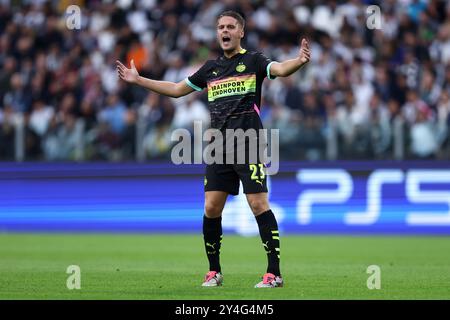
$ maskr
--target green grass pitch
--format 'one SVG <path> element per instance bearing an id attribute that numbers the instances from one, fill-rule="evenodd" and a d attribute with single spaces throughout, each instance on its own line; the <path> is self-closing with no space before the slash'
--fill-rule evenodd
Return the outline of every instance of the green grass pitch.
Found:
<path id="1" fill-rule="evenodd" d="M 224 235 L 221 260 L 224 276 L 224 286 L 216 288 L 204 288 L 200 285 L 207 267 L 201 235 L 55 234 L 0 234 L 0 299 L 223 299 L 450 299 L 450 237 L 320 236 L 285 236 L 281 238 L 281 265 L 286 287 L 273 289 L 258 289 L 252 288 L 266 270 L 266 256 L 259 238 Z M 66 286 L 68 265 L 78 265 L 81 269 L 81 290 L 68 290 Z M 368 265 L 378 265 L 381 269 L 381 289 L 368 290 L 366 283 L 369 276 L 366 272 Z"/>

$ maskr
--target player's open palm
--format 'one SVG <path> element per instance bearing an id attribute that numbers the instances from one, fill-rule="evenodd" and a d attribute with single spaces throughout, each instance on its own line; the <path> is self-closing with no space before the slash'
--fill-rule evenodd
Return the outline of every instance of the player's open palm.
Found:
<path id="1" fill-rule="evenodd" d="M 117 70 L 120 78 L 127 82 L 132 83 L 136 83 L 139 76 L 139 74 L 134 64 L 134 60 L 131 60 L 131 68 L 128 68 L 119 61 L 117 60 L 116 62 L 117 66 Z"/>
<path id="2" fill-rule="evenodd" d="M 304 64 L 310 61 L 310 50 L 308 42 L 306 39 L 302 39 L 301 44 L 300 51 L 299 53 L 300 61 Z"/>

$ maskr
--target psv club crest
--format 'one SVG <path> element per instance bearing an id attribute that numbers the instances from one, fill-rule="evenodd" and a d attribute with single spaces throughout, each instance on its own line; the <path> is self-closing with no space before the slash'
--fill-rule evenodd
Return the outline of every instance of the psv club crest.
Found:
<path id="1" fill-rule="evenodd" d="M 236 68 L 237 73 L 238 72 L 242 72 L 245 71 L 246 67 L 241 61 Z"/>

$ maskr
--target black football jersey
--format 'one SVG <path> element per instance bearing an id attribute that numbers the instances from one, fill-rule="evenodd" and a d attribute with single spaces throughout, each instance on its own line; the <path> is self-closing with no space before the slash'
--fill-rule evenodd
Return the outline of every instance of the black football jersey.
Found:
<path id="1" fill-rule="evenodd" d="M 211 127 L 223 131 L 226 129 L 253 129 L 257 130 L 263 128 L 261 120 L 259 116 L 261 99 L 261 89 L 263 81 L 266 76 L 270 79 L 275 79 L 270 74 L 270 66 L 273 62 L 262 54 L 258 52 L 252 52 L 242 49 L 239 53 L 228 59 L 223 55 L 215 60 L 209 60 L 194 74 L 185 80 L 187 84 L 197 91 L 207 88 L 208 98 L 208 106 L 211 116 Z"/>

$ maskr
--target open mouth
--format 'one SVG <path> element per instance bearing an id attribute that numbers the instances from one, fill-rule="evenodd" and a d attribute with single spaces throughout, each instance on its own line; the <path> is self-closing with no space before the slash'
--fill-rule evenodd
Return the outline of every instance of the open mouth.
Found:
<path id="1" fill-rule="evenodd" d="M 231 42 L 231 38 L 227 36 L 223 36 L 222 39 L 223 44 L 226 45 L 230 43 Z"/>

